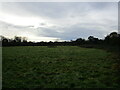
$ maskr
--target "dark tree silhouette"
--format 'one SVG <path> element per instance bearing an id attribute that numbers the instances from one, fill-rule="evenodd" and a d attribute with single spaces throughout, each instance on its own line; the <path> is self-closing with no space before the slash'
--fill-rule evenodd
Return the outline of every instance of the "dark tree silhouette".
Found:
<path id="1" fill-rule="evenodd" d="M 94 37 L 95 36 L 90 36 L 88 37 L 89 43 L 96 44 L 99 42 L 99 39 Z"/>
<path id="2" fill-rule="evenodd" d="M 16 42 L 22 42 L 22 37 L 15 36 L 14 39 Z"/>
<path id="3" fill-rule="evenodd" d="M 47 46 L 51 47 L 60 46 L 78 46 L 82 45 L 88 47 L 90 46 L 91 47 L 99 45 L 104 45 L 102 46 L 107 45 L 111 45 L 120 46 L 120 34 L 115 33 L 117 32 L 114 32 L 110 33 L 110 34 L 106 36 L 104 40 L 93 37 L 95 36 L 90 36 L 89 35 L 88 40 L 82 39 L 83 38 L 78 38 L 75 40 L 61 42 L 57 41 L 58 42 L 54 41 L 56 42 L 49 41 L 51 42 L 43 42 L 45 41 L 39 42 L 27 42 L 27 38 L 25 37 L 15 36 L 14 39 L 9 39 L 3 36 L 0 36 L 2 43 L 3 46 Z"/>
<path id="4" fill-rule="evenodd" d="M 85 40 L 86 39 L 79 38 L 77 39 L 75 40 L 77 41 L 75 41 L 77 45 L 84 44 Z"/>
<path id="5" fill-rule="evenodd" d="M 115 45 L 120 45 L 120 35 L 118 34 L 116 33 L 118 32 L 113 32 L 111 33 L 105 37 L 105 42 L 106 44 Z"/>

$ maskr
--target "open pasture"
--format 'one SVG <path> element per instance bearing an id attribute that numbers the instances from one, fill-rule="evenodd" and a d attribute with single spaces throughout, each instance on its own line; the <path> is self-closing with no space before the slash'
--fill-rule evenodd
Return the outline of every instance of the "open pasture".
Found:
<path id="1" fill-rule="evenodd" d="M 3 59 L 2 63 L 3 67 L 2 75 L 3 83 L 3 88 L 91 88 L 104 88 L 115 87 L 119 87 L 117 80 L 118 78 L 114 69 L 115 58 L 113 54 L 109 52 L 103 51 L 105 50 L 95 49 L 83 48 L 75 46 L 59 46 L 52 48 L 50 48 L 46 46 L 22 46 L 18 47 L 4 47 L 2 48 L 3 52 L 2 51 Z"/>

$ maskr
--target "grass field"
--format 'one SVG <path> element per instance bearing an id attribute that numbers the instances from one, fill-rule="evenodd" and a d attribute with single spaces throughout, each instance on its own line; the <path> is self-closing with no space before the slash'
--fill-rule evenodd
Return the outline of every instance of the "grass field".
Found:
<path id="1" fill-rule="evenodd" d="M 103 51 L 105 50 L 95 49 L 83 48 L 75 46 L 59 46 L 55 48 L 50 48 L 46 46 L 29 46 L 25 47 L 19 46 L 21 47 L 3 47 L 3 54 L 2 52 L 3 58 L 3 74 L 3 88 L 9 88 L 7 87 L 14 88 L 64 88 L 105 88 L 116 87 L 120 87 L 118 83 L 118 78 L 116 75 L 116 71 L 114 70 L 115 58 L 113 54 L 109 52 Z"/>

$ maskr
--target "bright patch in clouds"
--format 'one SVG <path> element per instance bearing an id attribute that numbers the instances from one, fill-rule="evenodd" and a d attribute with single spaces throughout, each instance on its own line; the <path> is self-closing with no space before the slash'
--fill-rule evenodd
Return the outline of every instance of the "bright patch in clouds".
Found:
<path id="1" fill-rule="evenodd" d="M 40 24 L 45 23 L 45 20 L 39 17 L 23 17 L 15 15 L 11 15 L 8 13 L 9 14 L 5 13 L 0 13 L 0 17 L 1 15 L 0 20 L 14 25 L 23 26 L 28 26 L 35 27 L 36 28 L 40 26 Z"/>
<path id="2" fill-rule="evenodd" d="M 88 36 L 93 35 L 99 38 L 105 38 L 103 37 L 113 31 L 117 31 L 118 29 L 118 6 L 117 2 L 91 2 L 93 3 L 81 2 L 70 2 L 50 2 L 52 3 L 44 2 L 46 3 L 40 2 L 22 2 L 20 3 L 2 3 L 2 7 L 0 10 L 0 25 L 1 30 L 0 31 L 4 37 L 5 36 L 6 36 L 11 38 L 15 36 L 15 35 L 27 37 L 29 41 L 48 41 L 65 40 L 69 40 L 79 38 L 81 37 L 87 39 Z"/>

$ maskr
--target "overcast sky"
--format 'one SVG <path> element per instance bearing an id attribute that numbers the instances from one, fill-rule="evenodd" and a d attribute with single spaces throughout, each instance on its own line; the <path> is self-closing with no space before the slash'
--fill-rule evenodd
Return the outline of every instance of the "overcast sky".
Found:
<path id="1" fill-rule="evenodd" d="M 11 2 L 12 3 L 5 2 L 7 3 L 2 3 L 2 7 L 0 9 L 0 35 L 2 32 L 2 35 L 7 37 L 12 38 L 17 35 L 18 36 L 26 37 L 31 41 L 44 41 L 73 40 L 77 38 L 83 38 L 87 39 L 89 37 L 88 36 L 92 35 L 99 38 L 103 38 L 108 34 L 111 32 L 116 31 L 117 33 L 118 29 L 118 3 L 116 2 L 48 2 L 33 2 L 19 2 L 15 3 Z"/>

